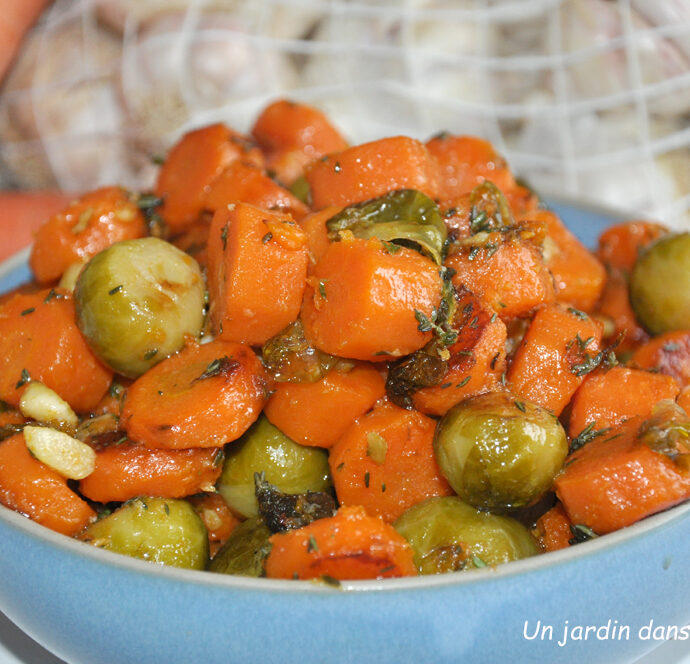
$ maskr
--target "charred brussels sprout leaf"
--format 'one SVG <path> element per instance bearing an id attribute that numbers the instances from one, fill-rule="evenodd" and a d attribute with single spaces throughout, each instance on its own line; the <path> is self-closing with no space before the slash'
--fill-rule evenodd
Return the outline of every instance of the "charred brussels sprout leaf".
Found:
<path id="1" fill-rule="evenodd" d="M 234 529 L 228 539 L 210 562 L 208 569 L 212 572 L 253 577 L 261 577 L 264 573 L 264 562 L 271 549 L 269 539 L 272 533 L 260 517 L 253 517 L 242 522 Z"/>
<path id="2" fill-rule="evenodd" d="M 508 202 L 502 192 L 491 181 L 485 181 L 473 189 L 470 195 L 470 230 L 473 233 L 503 231 L 511 229 L 515 224 Z"/>
<path id="3" fill-rule="evenodd" d="M 683 409 L 671 400 L 663 400 L 655 407 L 651 417 L 642 424 L 637 433 L 638 439 L 656 452 L 666 455 L 679 467 L 690 470 L 690 419 Z"/>
<path id="4" fill-rule="evenodd" d="M 439 385 L 447 372 L 448 362 L 442 358 L 439 352 L 439 342 L 434 340 L 421 349 L 391 364 L 386 381 L 386 391 L 390 400 L 398 406 L 408 409 L 413 407 L 412 395 L 420 389 Z"/>
<path id="5" fill-rule="evenodd" d="M 335 500 L 330 494 L 323 492 L 309 492 L 297 494 L 288 494 L 282 492 L 267 482 L 263 473 L 255 473 L 255 493 L 257 498 L 260 514 L 264 522 L 272 532 L 277 533 L 305 526 L 317 519 L 334 516 L 337 507 Z"/>
<path id="6" fill-rule="evenodd" d="M 297 320 L 275 336 L 266 341 L 262 349 L 262 359 L 264 364 L 278 382 L 314 382 L 322 378 L 340 359 L 311 347 L 305 337 L 301 321 Z"/>
<path id="7" fill-rule="evenodd" d="M 330 239 L 336 240 L 340 231 L 350 231 L 357 237 L 365 239 L 375 237 L 385 242 L 391 242 L 418 247 L 424 253 L 430 256 L 437 264 L 441 264 L 447 236 L 447 232 L 440 210 L 433 200 L 421 192 L 409 188 L 390 192 L 380 197 L 351 205 L 326 221 Z"/>

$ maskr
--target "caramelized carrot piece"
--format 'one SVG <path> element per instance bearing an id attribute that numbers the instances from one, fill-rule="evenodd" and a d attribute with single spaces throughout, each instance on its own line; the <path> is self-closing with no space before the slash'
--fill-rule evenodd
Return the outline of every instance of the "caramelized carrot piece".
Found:
<path id="1" fill-rule="evenodd" d="M 27 448 L 22 434 L 16 434 L 0 443 L 0 503 L 55 531 L 68 535 L 74 535 L 95 519 L 96 514 L 89 505 L 70 489 L 65 478 L 33 457 Z"/>
<path id="2" fill-rule="evenodd" d="M 339 370 L 337 366 L 316 382 L 278 383 L 264 410 L 271 423 L 296 442 L 310 446 L 329 448 L 339 439 L 356 418 L 367 412 L 385 393 L 385 379 L 377 369 L 364 363 L 348 370 Z"/>
<path id="3" fill-rule="evenodd" d="M 524 218 L 545 225 L 547 234 L 550 240 L 546 264 L 553 275 L 556 287 L 556 300 L 586 311 L 591 311 L 597 303 L 604 287 L 606 272 L 602 264 L 576 237 L 553 212 L 546 210 L 538 210 L 522 214 Z"/>
<path id="4" fill-rule="evenodd" d="M 484 301 L 505 320 L 529 314 L 539 306 L 553 302 L 555 298 L 555 292 L 553 279 L 544 261 L 540 250 L 530 242 L 522 241 L 518 238 L 510 239 L 503 239 L 500 233 L 491 233 L 489 239 L 484 248 L 477 248 L 473 246 L 456 246 L 455 252 L 447 258 L 445 264 L 456 272 L 451 280 L 457 289 L 464 288 L 474 293 Z"/>
<path id="5" fill-rule="evenodd" d="M 593 370 L 604 357 L 600 355 L 601 331 L 597 323 L 581 312 L 556 303 L 541 309 L 536 313 L 516 352 L 507 374 L 508 385 L 513 392 L 530 401 L 550 410 L 556 415 L 560 414 L 582 382 L 587 372 Z"/>
<path id="6" fill-rule="evenodd" d="M 300 175 L 306 164 L 327 154 L 343 150 L 348 147 L 346 140 L 321 111 L 308 105 L 287 100 L 278 100 L 265 108 L 256 120 L 251 133 L 267 155 L 267 167 L 276 173 L 279 180 L 289 185 Z"/>
<path id="7" fill-rule="evenodd" d="M 639 346 L 630 359 L 631 365 L 638 368 L 655 370 L 674 377 L 682 387 L 690 383 L 690 331 L 686 330 L 666 332 Z"/>
<path id="8" fill-rule="evenodd" d="M 170 238 L 170 242 L 178 248 L 193 257 L 202 269 L 206 270 L 208 266 L 208 254 L 207 250 L 211 219 L 211 214 L 202 214 L 197 220 L 186 226 L 184 230 L 178 234 Z"/>
<path id="9" fill-rule="evenodd" d="M 668 232 L 667 228 L 660 224 L 648 221 L 630 221 L 610 226 L 599 236 L 598 255 L 601 261 L 607 266 L 627 273 L 632 269 L 641 250 L 652 242 Z"/>
<path id="10" fill-rule="evenodd" d="M 550 509 L 537 520 L 534 530 L 533 530 L 541 551 L 546 552 L 558 550 L 569 547 L 573 534 L 571 528 L 573 524 L 563 508 L 562 504 L 558 503 Z"/>
<path id="11" fill-rule="evenodd" d="M 168 357 L 138 378 L 128 389 L 122 411 L 121 424 L 131 439 L 151 448 L 177 449 L 199 447 L 219 447 L 240 437 L 258 417 L 266 401 L 267 389 L 267 377 L 260 361 L 251 348 L 245 345 L 220 339 L 202 345 L 190 344 L 175 355 Z"/>
<path id="12" fill-rule="evenodd" d="M 593 423 L 597 430 L 612 427 L 627 419 L 637 416 L 648 416 L 658 402 L 664 399 L 675 399 L 681 389 L 677 382 L 672 376 L 621 366 L 617 366 L 607 371 L 593 373 L 587 376 L 573 397 L 569 425 L 570 436 L 576 436 Z"/>
<path id="13" fill-rule="evenodd" d="M 422 143 L 412 138 L 397 136 L 382 139 L 352 147 L 311 163 L 306 167 L 305 176 L 310 186 L 313 208 L 317 210 L 332 205 L 344 207 L 354 203 L 376 198 L 390 191 L 400 189 L 416 189 L 435 199 L 438 193 L 438 167 Z"/>
<path id="14" fill-rule="evenodd" d="M 124 189 L 117 187 L 106 187 L 85 194 L 48 219 L 37 231 L 29 260 L 30 266 L 37 281 L 42 284 L 47 284 L 58 279 L 71 264 L 86 261 L 103 249 L 118 241 L 142 237 L 147 234 L 147 226 L 143 213 Z"/>
<path id="15" fill-rule="evenodd" d="M 433 443 L 436 421 L 414 410 L 406 410 L 384 401 L 353 424 L 330 450 L 329 461 L 334 486 L 341 505 L 363 505 L 369 514 L 378 516 L 391 523 L 408 508 L 430 497 L 450 495 L 452 490 L 439 471 L 433 451 Z"/>
<path id="16" fill-rule="evenodd" d="M 689 385 L 682 388 L 677 396 L 676 403 L 690 416 L 690 385 Z"/>
<path id="17" fill-rule="evenodd" d="M 263 166 L 263 156 L 258 148 L 248 139 L 222 124 L 214 124 L 187 133 L 172 147 L 160 170 L 155 189 L 155 194 L 164 200 L 159 212 L 174 235 L 178 233 L 195 220 L 203 209 L 205 196 L 208 188 L 233 161 L 240 159 Z"/>
<path id="18" fill-rule="evenodd" d="M 215 554 L 232 533 L 235 527 L 241 522 L 232 512 L 220 493 L 202 493 L 188 497 L 187 501 L 191 504 L 206 526 L 208 534 L 211 558 Z"/>
<path id="19" fill-rule="evenodd" d="M 325 577 L 341 580 L 374 579 L 417 575 L 412 550 L 407 541 L 390 525 L 375 517 L 368 516 L 362 506 L 341 507 L 335 516 L 319 519 L 301 528 L 273 535 L 270 539 L 272 548 L 265 562 L 266 575 L 270 578 L 299 579 L 310 579 Z"/>
<path id="20" fill-rule="evenodd" d="M 79 483 L 81 494 L 92 500 L 104 503 L 113 501 L 122 502 L 141 495 L 152 495 L 171 498 L 180 498 L 212 488 L 222 469 L 223 453 L 217 449 L 150 449 L 130 441 L 105 446 L 97 451 L 95 470 Z"/>
<path id="21" fill-rule="evenodd" d="M 572 522 L 590 527 L 596 534 L 604 534 L 629 525 L 643 518 L 690 498 L 690 472 L 682 460 L 689 458 L 690 447 L 681 443 L 677 450 L 656 449 L 655 440 L 644 434 L 645 426 L 643 418 L 635 418 L 612 430 L 609 435 L 596 438 L 571 455 L 562 472 L 555 479 L 555 490 Z"/>
<path id="22" fill-rule="evenodd" d="M 422 347 L 432 337 L 430 332 L 420 330 L 420 316 L 430 318 L 441 301 L 442 282 L 438 268 L 430 259 L 413 250 L 402 247 L 391 253 L 378 239 L 367 240 L 352 237 L 331 243 L 314 268 L 308 280 L 301 314 L 306 337 L 313 346 L 332 355 L 364 360 L 381 361 L 405 355 Z"/>
<path id="23" fill-rule="evenodd" d="M 310 213 L 303 217 L 299 222 L 307 237 L 307 242 L 309 250 L 310 266 L 313 266 L 324 254 L 331 242 L 328 236 L 328 230 L 325 223 L 343 209 L 340 207 L 334 206 L 330 206 L 318 211 Z"/>
<path id="24" fill-rule="evenodd" d="M 283 329 L 298 317 L 306 284 L 308 252 L 305 234 L 288 216 L 267 211 L 246 203 L 238 203 L 216 212 L 211 225 L 208 244 L 208 286 L 210 302 L 210 317 L 212 329 L 223 334 L 225 338 L 259 346 Z"/>
<path id="25" fill-rule="evenodd" d="M 76 325 L 74 306 L 71 296 L 63 291 L 45 289 L 32 293 L 15 295 L 0 308 L 0 398 L 13 406 L 18 407 L 23 386 L 31 380 L 40 381 L 55 391 L 78 412 L 88 412 L 97 405 L 110 385 L 113 373 L 101 364 L 91 351 Z"/>
<path id="26" fill-rule="evenodd" d="M 263 209 L 289 213 L 296 220 L 302 218 L 308 211 L 307 206 L 298 199 L 289 191 L 279 185 L 273 180 L 259 167 L 238 160 L 229 165 L 210 186 L 204 197 L 204 207 L 213 212 L 235 202 L 242 202 L 249 203 Z"/>
<path id="27" fill-rule="evenodd" d="M 437 386 L 423 388 L 415 392 L 412 398 L 415 408 L 429 415 L 443 415 L 453 406 L 466 398 L 495 388 L 505 369 L 506 326 L 496 314 L 482 303 L 480 299 L 467 291 L 461 291 L 458 296 L 458 313 L 454 325 L 459 331 L 457 340 L 449 349 L 450 355 L 447 372 L 441 384 Z"/>

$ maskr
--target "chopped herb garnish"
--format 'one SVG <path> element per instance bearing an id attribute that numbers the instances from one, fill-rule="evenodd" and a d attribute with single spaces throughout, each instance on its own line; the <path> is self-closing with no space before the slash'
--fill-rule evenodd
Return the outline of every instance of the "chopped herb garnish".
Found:
<path id="1" fill-rule="evenodd" d="M 515 400 L 514 403 L 517 409 L 524 413 L 526 413 L 526 407 L 524 402 Z"/>
<path id="2" fill-rule="evenodd" d="M 326 288 L 326 284 L 324 280 L 319 280 L 318 285 L 319 293 L 322 299 L 326 300 L 327 298 Z"/>
<path id="3" fill-rule="evenodd" d="M 227 246 L 228 226 L 227 222 L 223 227 L 221 231 L 220 237 L 222 242 L 223 250 L 226 250 Z"/>
<path id="4" fill-rule="evenodd" d="M 28 315 L 34 312 L 35 311 L 35 307 L 31 307 L 21 311 L 20 315 L 23 316 Z"/>
<path id="5" fill-rule="evenodd" d="M 313 535 L 309 537 L 307 545 L 307 552 L 318 552 L 319 550 L 317 542 Z"/>
<path id="6" fill-rule="evenodd" d="M 491 370 L 495 370 L 496 364 L 500 357 L 501 353 L 500 350 L 492 359 L 490 363 L 490 368 Z"/>
<path id="7" fill-rule="evenodd" d="M 573 537 L 569 540 L 569 544 L 575 545 L 595 538 L 599 536 L 589 527 L 583 524 L 576 524 L 569 526 Z"/>
<path id="8" fill-rule="evenodd" d="M 609 432 L 611 428 L 605 428 L 597 430 L 594 430 L 595 422 L 591 422 L 571 441 L 570 448 L 570 452 L 573 452 L 579 449 L 596 438 Z"/>
<path id="9" fill-rule="evenodd" d="M 382 244 L 385 249 L 392 255 L 396 254 L 401 248 L 401 247 L 393 242 L 386 241 L 382 241 Z"/>
<path id="10" fill-rule="evenodd" d="M 273 236 L 273 234 L 269 231 L 261 238 L 261 242 L 264 244 L 265 244 L 271 240 Z"/>
<path id="11" fill-rule="evenodd" d="M 51 288 L 46 296 L 43 301 L 44 303 L 48 303 L 49 302 L 53 299 L 63 298 L 66 296 L 65 295 L 58 293 L 55 289 Z"/>
<path id="12" fill-rule="evenodd" d="M 577 309 L 573 307 L 568 307 L 567 311 L 578 318 L 583 320 L 587 320 L 589 318 L 587 314 L 584 312 Z"/>
<path id="13" fill-rule="evenodd" d="M 487 563 L 480 558 L 479 556 L 475 555 L 472 556 L 472 561 L 475 567 L 478 568 L 483 568 L 488 567 Z"/>
<path id="14" fill-rule="evenodd" d="M 20 380 L 16 384 L 15 388 L 18 389 L 30 382 L 31 378 L 27 369 L 23 368 L 20 375 Z"/>
<path id="15" fill-rule="evenodd" d="M 240 364 L 236 361 L 231 359 L 227 356 L 223 356 L 223 357 L 215 359 L 209 363 L 203 373 L 194 380 L 196 381 L 203 380 L 217 376 L 221 374 L 225 375 L 237 368 Z"/>
<path id="16" fill-rule="evenodd" d="M 364 475 L 364 483 L 366 488 L 369 488 L 370 478 L 370 474 L 367 470 Z"/>
<path id="17" fill-rule="evenodd" d="M 336 161 L 334 165 L 334 172 L 338 173 L 341 172 L 342 168 L 340 162 Z"/>
<path id="18" fill-rule="evenodd" d="M 336 467 L 336 471 L 340 472 L 341 471 L 342 471 L 346 463 L 342 462 Z"/>
<path id="19" fill-rule="evenodd" d="M 461 381 L 456 385 L 456 388 L 461 388 L 465 386 L 470 380 L 471 379 L 471 375 L 468 375 Z"/>
<path id="20" fill-rule="evenodd" d="M 156 347 L 145 352 L 143 359 L 147 361 L 151 359 L 158 353 L 158 349 Z"/>
<path id="21" fill-rule="evenodd" d="M 164 503 L 164 510 L 167 516 L 170 516 L 170 509 L 168 503 L 166 503 L 168 502 Z"/>
<path id="22" fill-rule="evenodd" d="M 117 286 L 116 286 L 108 291 L 108 295 L 113 295 L 123 290 L 123 285 L 121 284 Z"/>

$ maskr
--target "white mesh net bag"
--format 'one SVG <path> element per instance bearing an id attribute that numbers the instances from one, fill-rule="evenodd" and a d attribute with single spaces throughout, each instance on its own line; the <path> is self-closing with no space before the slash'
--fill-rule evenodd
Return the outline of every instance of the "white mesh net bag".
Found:
<path id="1" fill-rule="evenodd" d="M 290 97 L 322 108 L 353 143 L 400 133 L 425 139 L 442 130 L 482 136 L 492 141 L 518 174 L 540 192 L 564 194 L 621 208 L 637 218 L 653 218 L 674 227 L 690 227 L 690 0 L 177 0 L 57 0 L 32 32 L 0 95 L 0 154 L 4 184 L 30 188 L 54 186 L 73 192 L 115 182 L 134 189 L 149 188 L 156 174 L 152 159 L 161 155 L 186 129 L 219 119 L 244 132 L 263 105 L 279 97 Z"/>

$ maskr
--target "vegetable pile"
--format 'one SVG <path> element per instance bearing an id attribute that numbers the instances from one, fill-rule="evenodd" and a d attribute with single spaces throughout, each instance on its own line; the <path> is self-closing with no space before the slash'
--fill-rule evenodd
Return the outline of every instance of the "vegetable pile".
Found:
<path id="1" fill-rule="evenodd" d="M 58 532 L 109 550 L 168 565 L 259 577 L 338 580 L 433 574 L 490 566 L 569 546 L 621 528 L 690 498 L 690 237 L 645 220 L 609 227 L 593 254 L 513 174 L 488 141 L 443 133 L 425 142 L 398 135 L 351 147 L 320 111 L 302 104 L 278 100 L 262 112 L 248 137 L 218 123 L 189 132 L 173 147 L 161 166 L 155 192 L 135 193 L 114 186 L 87 193 L 44 223 L 36 236 L 29 262 L 36 280 L 0 297 L 0 502 Z"/>

